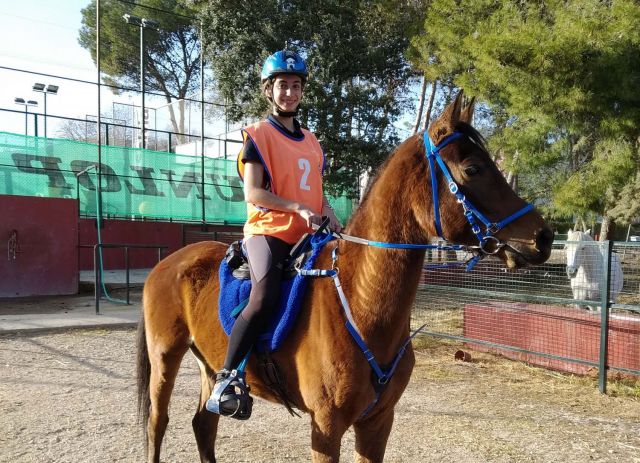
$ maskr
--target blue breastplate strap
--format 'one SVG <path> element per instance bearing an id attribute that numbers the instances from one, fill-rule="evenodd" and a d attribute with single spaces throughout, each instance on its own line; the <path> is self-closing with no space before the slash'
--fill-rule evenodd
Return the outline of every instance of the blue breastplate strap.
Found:
<path id="1" fill-rule="evenodd" d="M 379 365 L 373 354 L 366 344 L 353 318 L 349 303 L 343 290 L 338 276 L 339 272 L 335 265 L 337 258 L 337 246 L 332 250 L 333 265 L 331 269 L 320 270 L 316 269 L 308 270 L 298 269 L 298 272 L 302 275 L 314 277 L 331 277 L 336 287 L 346 319 L 345 324 L 348 331 L 358 346 L 361 350 L 375 375 L 377 380 L 374 389 L 376 395 L 374 400 L 363 413 L 361 417 L 366 416 L 377 403 L 385 387 L 393 375 L 410 342 L 427 324 L 423 325 L 414 331 L 405 341 L 402 345 L 391 363 L 390 367 L 385 370 Z"/>
<path id="2" fill-rule="evenodd" d="M 342 234 L 333 233 L 338 238 L 369 246 L 397 249 L 421 249 L 474 250 L 477 254 L 466 263 L 468 272 L 485 256 L 499 251 L 505 244 L 499 241 L 494 235 L 507 225 L 532 210 L 534 205 L 528 204 L 499 222 L 492 222 L 473 205 L 461 192 L 439 152 L 442 148 L 464 136 L 461 132 L 455 132 L 444 139 L 438 145 L 434 145 L 425 130 L 424 137 L 425 150 L 430 170 L 435 226 L 438 236 L 443 238 L 439 208 L 438 184 L 436 170 L 438 166 L 446 179 L 449 190 L 461 205 L 465 216 L 479 242 L 479 246 L 473 247 L 458 245 L 440 245 L 380 242 Z M 374 384 L 375 398 L 361 416 L 366 416 L 378 402 L 381 394 L 393 375 L 410 342 L 426 325 L 422 326 L 413 332 L 404 342 L 388 368 L 384 370 L 376 360 L 373 354 L 366 344 L 353 318 L 349 304 L 341 285 L 338 275 L 338 270 L 335 265 L 337 260 L 337 246 L 332 253 L 333 264 L 331 269 L 322 269 L 298 270 L 299 274 L 314 277 L 331 277 L 336 287 L 346 319 L 346 328 L 364 355 L 377 379 Z M 494 250 L 485 248 L 487 242 L 495 242 Z M 485 226 L 484 233 L 478 224 L 478 220 Z"/>

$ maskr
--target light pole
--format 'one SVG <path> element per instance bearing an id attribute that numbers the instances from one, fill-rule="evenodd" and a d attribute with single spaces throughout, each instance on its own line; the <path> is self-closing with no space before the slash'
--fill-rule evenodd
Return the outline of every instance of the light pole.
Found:
<path id="1" fill-rule="evenodd" d="M 139 27 L 140 31 L 140 80 L 141 102 L 141 144 L 142 148 L 146 148 L 145 129 L 145 76 L 144 72 L 145 66 L 144 43 L 144 30 L 148 28 L 158 31 L 159 27 L 159 22 L 151 19 L 133 16 L 127 13 L 122 16 L 126 23 Z"/>
<path id="2" fill-rule="evenodd" d="M 47 138 L 47 95 L 49 94 L 53 95 L 57 95 L 59 87 L 60 86 L 48 84 L 45 89 L 45 84 L 39 83 L 35 83 L 32 88 L 34 91 L 44 93 L 44 137 Z"/>
<path id="3" fill-rule="evenodd" d="M 26 100 L 26 102 L 24 98 L 15 97 L 14 101 L 16 104 L 24 106 L 25 110 L 25 136 L 29 135 L 28 134 L 28 107 L 31 106 L 36 107 L 38 106 L 38 102 L 34 100 Z"/>

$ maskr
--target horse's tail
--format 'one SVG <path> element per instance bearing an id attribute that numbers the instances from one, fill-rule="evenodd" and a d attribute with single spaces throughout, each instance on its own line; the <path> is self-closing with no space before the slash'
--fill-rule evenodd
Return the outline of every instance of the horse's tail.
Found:
<path id="1" fill-rule="evenodd" d="M 151 365 L 149 359 L 146 338 L 145 322 L 143 313 L 138 325 L 137 336 L 137 397 L 138 421 L 142 424 L 145 438 L 145 447 L 147 444 L 147 426 L 149 418 L 150 402 L 150 392 L 149 390 L 150 384 Z"/>

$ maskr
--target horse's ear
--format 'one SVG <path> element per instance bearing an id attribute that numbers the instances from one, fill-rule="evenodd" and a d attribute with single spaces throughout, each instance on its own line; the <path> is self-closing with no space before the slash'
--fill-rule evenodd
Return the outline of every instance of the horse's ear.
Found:
<path id="1" fill-rule="evenodd" d="M 460 90 L 454 101 L 448 105 L 440 116 L 429 128 L 429 134 L 433 143 L 437 145 L 441 139 L 453 132 L 460 119 L 463 97 L 463 90 Z"/>
<path id="2" fill-rule="evenodd" d="M 591 229 L 587 229 L 584 233 L 588 235 L 591 235 Z"/>
<path id="3" fill-rule="evenodd" d="M 473 96 L 464 107 L 461 111 L 460 117 L 460 121 L 464 122 L 470 125 L 472 124 L 475 106 L 475 101 L 477 100 Z"/>

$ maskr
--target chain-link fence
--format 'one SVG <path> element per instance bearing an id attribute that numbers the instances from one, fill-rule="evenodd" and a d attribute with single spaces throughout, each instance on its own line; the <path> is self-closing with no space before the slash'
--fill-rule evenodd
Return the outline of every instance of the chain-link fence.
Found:
<path id="1" fill-rule="evenodd" d="M 466 273 L 463 266 L 439 267 L 442 262 L 465 259 L 463 255 L 429 253 L 427 256 L 416 298 L 412 324 L 416 327 L 427 323 L 425 330 L 429 335 L 464 342 L 469 349 L 496 352 L 511 358 L 554 369 L 582 374 L 599 372 L 601 390 L 606 389 L 606 373 L 608 369 L 640 377 L 640 243 L 622 242 L 599 242 L 587 241 L 555 241 L 550 259 L 543 265 L 509 272 L 498 259 L 490 257 L 479 263 L 473 271 Z"/>

